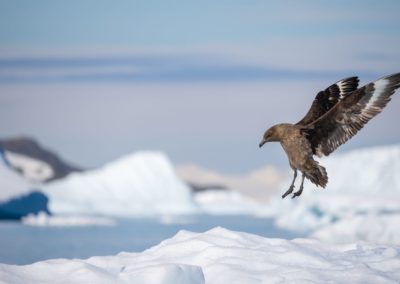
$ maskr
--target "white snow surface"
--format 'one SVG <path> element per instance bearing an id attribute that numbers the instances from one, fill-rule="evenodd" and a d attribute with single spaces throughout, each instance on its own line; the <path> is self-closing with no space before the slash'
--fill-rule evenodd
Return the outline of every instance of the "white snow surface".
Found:
<path id="1" fill-rule="evenodd" d="M 163 213 L 174 214 L 181 214 L 190 213 L 196 210 L 196 206 L 192 199 L 190 190 L 187 185 L 177 177 L 171 164 L 165 155 L 159 152 L 145 151 L 125 156 L 101 168 L 81 173 L 73 173 L 63 179 L 51 182 L 42 186 L 42 190 L 50 197 L 49 208 L 53 214 L 99 215 L 126 217 L 137 217 Z"/>
<path id="2" fill-rule="evenodd" d="M 32 187 L 25 179 L 21 177 L 21 175 L 16 172 L 7 165 L 2 154 L 0 152 L 0 202 L 5 202 L 14 197 L 23 195 L 28 193 L 32 191 L 31 189 Z"/>
<path id="3" fill-rule="evenodd" d="M 289 196 L 282 200 L 281 196 L 289 186 L 291 181 L 287 180 L 287 187 L 283 187 L 259 215 L 276 217 L 276 222 L 279 226 L 294 230 L 306 232 L 329 224 L 335 221 L 366 213 L 395 212 L 400 212 L 400 145 L 389 146 L 360 149 L 344 153 L 339 153 L 323 159 L 319 162 L 327 169 L 329 180 L 326 189 L 318 188 L 306 180 L 303 194 L 298 198 L 292 200 Z"/>
<path id="4" fill-rule="evenodd" d="M 74 260 L 60 259 L 43 261 L 23 266 L 0 264 L 0 279 L 6 283 L 53 283 L 56 278 L 58 283 L 117 283 L 176 284 L 185 283 L 198 284 L 202 283 L 213 284 L 244 284 L 279 283 L 400 283 L 400 246 L 362 244 L 330 245 L 316 240 L 306 239 L 285 240 L 281 239 L 271 239 L 251 234 L 232 231 L 222 228 L 215 228 L 203 233 L 181 231 L 170 239 L 164 240 L 160 244 L 141 253 L 121 253 L 115 256 L 92 257 L 86 260 L 72 259 Z"/>

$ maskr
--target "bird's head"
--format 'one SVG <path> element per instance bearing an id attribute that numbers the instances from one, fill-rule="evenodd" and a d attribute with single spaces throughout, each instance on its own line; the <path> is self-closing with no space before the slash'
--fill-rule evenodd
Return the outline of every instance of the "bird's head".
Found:
<path id="1" fill-rule="evenodd" d="M 261 141 L 259 144 L 260 149 L 264 144 L 268 142 L 279 141 L 277 138 L 277 134 L 276 127 L 274 126 L 270 128 L 265 132 Z"/>

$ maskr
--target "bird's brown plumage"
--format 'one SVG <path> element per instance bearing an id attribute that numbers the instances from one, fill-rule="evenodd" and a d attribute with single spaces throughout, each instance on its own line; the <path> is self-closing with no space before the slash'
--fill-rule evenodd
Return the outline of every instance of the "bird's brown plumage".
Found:
<path id="1" fill-rule="evenodd" d="M 327 112 L 346 96 L 351 93 L 357 89 L 359 80 L 358 77 L 348 77 L 350 78 L 343 79 L 330 86 L 323 91 L 320 91 L 315 98 L 309 110 L 303 119 L 296 123 L 298 125 L 306 125 L 313 122 Z"/>
<path id="2" fill-rule="evenodd" d="M 302 194 L 304 178 L 308 179 L 318 186 L 325 187 L 328 181 L 326 170 L 313 159 L 313 155 L 327 156 L 355 135 L 368 121 L 381 112 L 390 100 L 396 89 L 400 87 L 400 72 L 368 84 L 358 89 L 358 77 L 352 77 L 341 80 L 324 90 L 318 93 L 305 117 L 296 124 L 279 124 L 272 127 L 265 132 L 260 147 L 267 142 L 275 141 L 280 142 L 288 157 L 290 165 L 294 171 L 294 179 L 289 189 L 282 197 L 284 198 L 294 190 L 294 182 L 297 176 L 297 169 L 303 173 L 300 189 L 294 193 L 293 198 Z"/>

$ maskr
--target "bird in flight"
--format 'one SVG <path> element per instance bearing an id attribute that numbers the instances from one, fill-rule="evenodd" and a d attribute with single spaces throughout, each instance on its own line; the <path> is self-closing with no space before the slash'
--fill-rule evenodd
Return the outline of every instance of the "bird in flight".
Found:
<path id="1" fill-rule="evenodd" d="M 294 176 L 290 188 L 281 196 L 284 198 L 293 192 L 298 170 L 303 174 L 299 189 L 293 193 L 292 198 L 302 195 L 305 177 L 316 185 L 325 188 L 328 181 L 327 170 L 312 157 L 316 154 L 318 157 L 327 156 L 355 135 L 371 119 L 381 112 L 390 100 L 396 89 L 400 87 L 400 72 L 392 75 L 381 78 L 362 87 L 358 88 L 359 78 L 351 77 L 341 80 L 324 90 L 318 93 L 305 117 L 295 124 L 285 123 L 274 125 L 265 132 L 259 145 L 260 149 L 266 142 L 280 142 L 289 159 L 289 163 L 294 172 Z"/>

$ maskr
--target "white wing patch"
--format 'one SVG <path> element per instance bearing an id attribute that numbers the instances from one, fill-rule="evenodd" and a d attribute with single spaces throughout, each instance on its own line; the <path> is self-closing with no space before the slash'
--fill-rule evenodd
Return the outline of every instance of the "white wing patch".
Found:
<path id="1" fill-rule="evenodd" d="M 375 80 L 373 87 L 374 87 L 374 91 L 372 94 L 371 98 L 362 110 L 362 115 L 364 115 L 369 118 L 371 118 L 376 115 L 377 111 L 379 113 L 382 109 L 382 107 L 375 105 L 376 102 L 379 98 L 385 91 L 385 90 L 389 83 L 389 80 L 385 79 L 381 79 L 376 81 Z M 371 115 L 371 110 L 375 114 Z"/>

